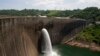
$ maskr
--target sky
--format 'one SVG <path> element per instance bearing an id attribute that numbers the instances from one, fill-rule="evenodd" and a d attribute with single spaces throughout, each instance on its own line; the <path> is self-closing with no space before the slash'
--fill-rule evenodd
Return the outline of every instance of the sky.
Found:
<path id="1" fill-rule="evenodd" d="M 100 0 L 0 0 L 0 9 L 16 9 L 21 10 L 26 8 L 27 9 L 35 9 L 46 10 L 50 9 L 48 10 L 62 10 L 71 9 L 69 10 L 78 9 L 83 9 L 87 7 L 96 7 L 100 8 Z"/>

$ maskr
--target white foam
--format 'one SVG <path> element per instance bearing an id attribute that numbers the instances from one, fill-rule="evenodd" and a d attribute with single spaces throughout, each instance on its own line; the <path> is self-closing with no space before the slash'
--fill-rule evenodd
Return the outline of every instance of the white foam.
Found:
<path id="1" fill-rule="evenodd" d="M 52 49 L 52 46 L 50 38 L 48 31 L 44 28 L 43 27 L 42 32 L 44 39 L 45 44 L 44 42 L 45 45 L 44 48 L 45 46 L 44 50 L 41 51 L 45 54 L 42 56 L 61 56 L 57 54 L 57 51 Z"/>

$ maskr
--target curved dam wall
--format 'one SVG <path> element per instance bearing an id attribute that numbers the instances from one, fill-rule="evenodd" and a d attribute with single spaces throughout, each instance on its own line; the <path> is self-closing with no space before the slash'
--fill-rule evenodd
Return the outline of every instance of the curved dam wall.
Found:
<path id="1" fill-rule="evenodd" d="M 1 31 L 0 36 L 0 56 L 38 56 L 38 55 L 40 51 L 43 39 L 42 35 L 41 34 L 41 30 L 42 28 L 46 28 L 47 29 L 49 33 L 51 38 L 52 44 L 56 44 L 59 43 L 64 42 L 69 39 L 77 33 L 81 31 L 86 25 L 86 21 L 82 20 L 63 19 L 49 18 L 32 17 L 2 17 L 4 18 L 0 18 L 0 33 Z"/>
<path id="2" fill-rule="evenodd" d="M 84 28 L 86 25 L 86 21 L 78 20 L 70 20 L 62 19 L 64 20 L 58 19 L 60 20 L 56 19 L 48 23 L 46 28 L 47 28 L 50 34 L 52 43 L 58 43 L 62 42 L 63 43 L 68 40 L 72 38 L 74 37 L 72 36 L 74 36 L 78 33 L 83 29 L 84 29 Z"/>

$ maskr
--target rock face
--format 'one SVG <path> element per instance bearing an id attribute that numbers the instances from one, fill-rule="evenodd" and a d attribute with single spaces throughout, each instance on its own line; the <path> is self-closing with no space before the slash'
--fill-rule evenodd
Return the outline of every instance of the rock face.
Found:
<path id="1" fill-rule="evenodd" d="M 49 33 L 51 38 L 52 44 L 60 43 L 66 41 L 68 39 L 70 39 L 70 36 L 74 36 L 74 35 L 85 27 L 86 23 L 86 21 L 80 20 L 63 19 L 50 18 L 46 18 L 32 17 L 3 17 L 5 18 L 0 18 L 0 33 L 1 31 L 0 36 L 0 56 L 38 56 L 39 52 L 40 54 L 41 48 L 41 47 L 43 39 L 41 34 L 41 30 L 42 28 L 46 28 L 47 29 Z"/>

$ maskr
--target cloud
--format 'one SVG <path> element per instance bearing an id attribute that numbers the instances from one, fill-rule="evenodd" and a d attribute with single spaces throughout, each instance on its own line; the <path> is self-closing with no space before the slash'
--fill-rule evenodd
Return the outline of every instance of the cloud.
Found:
<path id="1" fill-rule="evenodd" d="M 46 10 L 46 9 L 58 9 L 58 10 L 65 10 L 65 9 L 77 9 L 77 8 L 81 8 L 82 9 L 87 7 L 91 7 L 91 6 L 99 7 L 100 8 L 100 0 L 10 0 L 9 2 L 5 0 L 1 0 L 0 2 L 2 3 L 0 3 L 1 7 L 0 8 L 15 8 L 15 9 L 23 9 L 23 8 L 28 8 L 28 9 L 45 9 Z M 3 1 L 3 2 L 2 2 Z"/>
<path id="2" fill-rule="evenodd" d="M 26 1 L 25 3 L 30 5 L 30 3 L 33 7 L 43 9 L 56 9 L 54 8 L 61 9 L 59 8 L 62 7 L 64 0 L 29 0 L 31 1 Z M 60 7 L 59 7 L 59 6 L 60 6 Z"/>
<path id="3" fill-rule="evenodd" d="M 26 2 L 28 3 L 26 4 L 31 4 L 34 8 L 41 9 L 59 9 L 57 10 L 62 9 L 62 10 L 65 9 L 75 9 L 79 8 L 84 9 L 82 8 L 93 6 L 100 7 L 100 0 L 69 0 L 71 1 L 67 0 L 66 1 L 64 0 L 30 0 Z M 73 1 L 74 1 L 74 2 L 73 3 Z"/>
<path id="4" fill-rule="evenodd" d="M 89 7 L 93 7 L 91 6 L 98 7 L 100 8 L 100 0 L 79 0 L 78 3 L 78 4 L 82 6 L 82 7 L 79 8 Z"/>
<path id="5" fill-rule="evenodd" d="M 100 0 L 79 0 L 80 3 L 99 3 L 100 1 Z"/>

